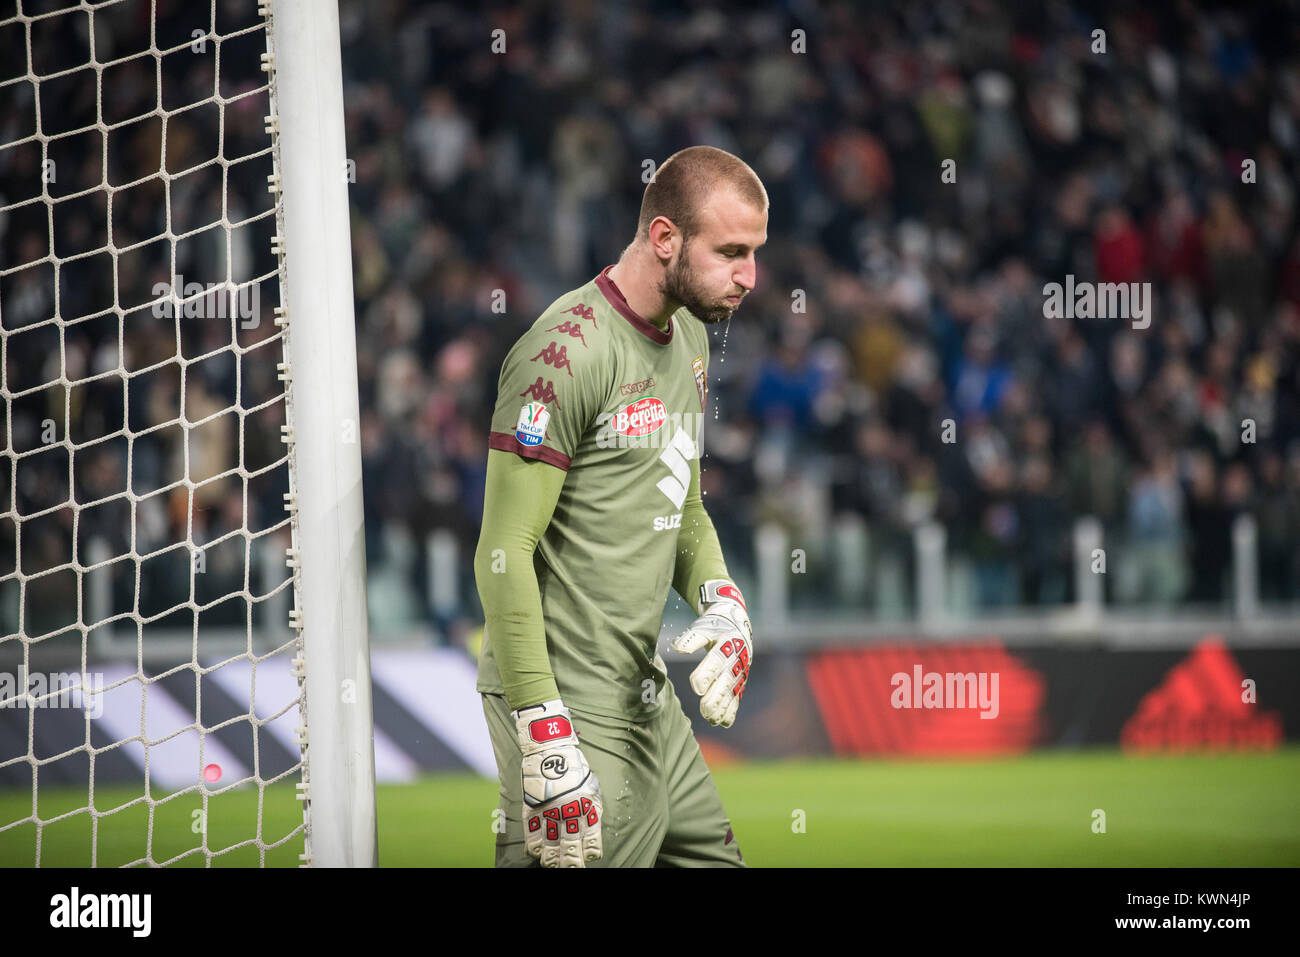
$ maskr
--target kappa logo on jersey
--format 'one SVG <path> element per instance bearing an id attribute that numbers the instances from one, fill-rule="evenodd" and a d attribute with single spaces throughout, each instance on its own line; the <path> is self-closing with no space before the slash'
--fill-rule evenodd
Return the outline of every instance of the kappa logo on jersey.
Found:
<path id="1" fill-rule="evenodd" d="M 539 376 L 536 381 L 521 393 L 520 397 L 527 396 L 546 404 L 553 404 L 557 411 L 561 411 L 556 399 L 557 395 L 555 391 L 551 380 L 546 380 L 543 386 L 543 379 Z"/>
<path id="2" fill-rule="evenodd" d="M 537 446 L 541 444 L 545 436 L 545 431 L 550 415 L 544 404 L 537 402 L 529 402 L 521 408 L 516 428 L 515 435 L 520 443 L 527 446 Z"/>
<path id="3" fill-rule="evenodd" d="M 706 372 L 702 356 L 698 356 L 693 359 L 692 365 L 694 373 L 702 410 L 706 410 L 706 397 L 707 389 Z"/>
<path id="4" fill-rule="evenodd" d="M 630 437 L 637 437 L 652 434 L 662 426 L 667 419 L 667 410 L 662 400 L 653 396 L 648 396 L 628 404 L 614 412 L 611 422 L 611 428 L 617 434 Z"/>
<path id="5" fill-rule="evenodd" d="M 637 382 L 627 383 L 620 385 L 620 394 L 625 395 L 640 393 L 645 391 L 655 384 L 655 380 L 652 376 Z"/>
<path id="6" fill-rule="evenodd" d="M 567 355 L 567 346 L 558 346 L 557 342 L 553 341 L 529 361 L 537 361 L 540 357 L 546 364 L 565 369 L 572 378 L 573 374 Z"/>
<path id="7" fill-rule="evenodd" d="M 662 530 L 676 529 L 680 528 L 682 517 L 681 512 L 662 516 L 656 516 L 653 521 L 653 530 L 657 531 Z"/>
<path id="8" fill-rule="evenodd" d="M 573 338 L 578 338 L 586 348 L 588 344 L 585 341 L 580 324 L 570 320 L 566 320 L 556 326 L 552 327 L 545 331 L 555 331 L 568 335 Z"/>
<path id="9" fill-rule="evenodd" d="M 583 304 L 578 304 L 562 312 L 572 314 L 582 319 L 590 320 L 594 328 L 598 328 L 593 309 Z"/>

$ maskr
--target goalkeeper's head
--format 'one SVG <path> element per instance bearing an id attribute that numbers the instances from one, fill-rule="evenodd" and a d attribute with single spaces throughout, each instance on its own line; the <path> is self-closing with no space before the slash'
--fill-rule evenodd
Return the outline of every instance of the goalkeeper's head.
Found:
<path id="1" fill-rule="evenodd" d="M 643 194 L 636 238 L 624 255 L 632 254 L 656 277 L 656 290 L 673 309 L 683 305 L 702 322 L 715 323 L 729 319 L 743 298 L 756 284 L 756 250 L 766 242 L 769 201 L 765 188 L 753 170 L 736 156 L 715 147 L 695 146 L 674 153 L 657 170 Z"/>

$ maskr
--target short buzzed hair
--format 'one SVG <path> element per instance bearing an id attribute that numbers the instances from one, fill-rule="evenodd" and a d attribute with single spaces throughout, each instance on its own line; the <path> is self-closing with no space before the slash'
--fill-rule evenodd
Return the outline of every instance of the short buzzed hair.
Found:
<path id="1" fill-rule="evenodd" d="M 700 231 L 698 212 L 712 193 L 721 189 L 734 188 L 744 201 L 766 212 L 769 206 L 768 196 L 757 174 L 739 158 L 721 149 L 707 146 L 694 146 L 682 150 L 669 157 L 657 170 L 644 191 L 637 228 L 637 240 L 648 238 L 649 225 L 656 217 L 665 216 L 682 232 L 684 244 Z"/>

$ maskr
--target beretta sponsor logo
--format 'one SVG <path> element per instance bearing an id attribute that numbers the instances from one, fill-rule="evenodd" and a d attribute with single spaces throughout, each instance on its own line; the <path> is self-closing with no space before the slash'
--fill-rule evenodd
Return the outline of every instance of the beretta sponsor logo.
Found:
<path id="1" fill-rule="evenodd" d="M 635 437 L 652 434 L 662 426 L 667 418 L 666 408 L 662 400 L 653 396 L 648 396 L 628 404 L 614 412 L 611 425 L 614 432 L 622 436 Z"/>

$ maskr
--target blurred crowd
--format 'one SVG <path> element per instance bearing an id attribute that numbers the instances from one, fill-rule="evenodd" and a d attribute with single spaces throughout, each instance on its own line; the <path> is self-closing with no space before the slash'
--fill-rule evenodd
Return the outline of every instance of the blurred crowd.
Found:
<path id="1" fill-rule="evenodd" d="M 731 321 L 715 328 L 702 486 L 734 576 L 753 581 L 756 528 L 776 522 L 808 560 L 791 585 L 795 605 L 909 612 L 916 528 L 942 524 L 959 605 L 974 610 L 1073 601 L 1073 528 L 1086 515 L 1102 523 L 1108 602 L 1148 606 L 1232 601 L 1233 529 L 1244 514 L 1256 522 L 1261 598 L 1276 603 L 1300 596 L 1300 251 L 1295 188 L 1300 140 L 1300 11 L 1293 0 L 1248 9 L 1186 1 L 1151 10 L 1128 4 L 1002 4 L 981 0 L 868 4 L 498 3 L 476 7 L 409 0 L 340 2 L 352 222 L 367 544 L 372 610 L 380 626 L 429 621 L 453 636 L 479 615 L 470 566 L 481 516 L 488 427 L 502 357 L 546 305 L 616 260 L 633 235 L 646 171 L 683 146 L 706 143 L 732 151 L 754 167 L 770 194 L 769 243 L 759 254 L 759 285 Z M 1150 322 L 1048 316 L 1044 285 L 1075 282 L 1151 284 Z M 42 224 L 25 231 L 0 221 L 6 267 L 25 242 L 46 243 Z M 849 595 L 835 583 L 847 549 L 857 549 L 865 586 Z M 223 83 L 256 83 L 256 65 L 221 56 Z M 247 210 L 264 208 L 257 175 L 231 185 Z M 158 160 L 144 145 L 113 160 L 144 165 Z M 233 383 L 213 371 L 208 388 L 230 399 Z M 198 191 L 193 202 L 220 212 L 220 196 Z M 163 15 L 183 27 L 182 5 L 162 3 Z M 6 331 L 12 325 L 13 291 L 3 288 Z M 449 590 L 440 554 L 457 568 Z"/>
<path id="2" fill-rule="evenodd" d="M 0 88 L 0 324 L 4 329 L 5 451 L 0 463 L 0 623 L 4 634 L 43 636 L 120 615 L 113 628 L 128 635 L 216 627 L 266 626 L 273 607 L 279 634 L 288 634 L 283 601 L 255 602 L 285 582 L 287 451 L 281 440 L 284 386 L 277 376 L 282 354 L 273 312 L 279 302 L 271 240 L 277 229 L 266 179 L 273 169 L 264 122 L 270 99 L 259 60 L 267 45 L 254 0 L 221 2 L 212 9 L 166 0 L 155 6 L 127 3 L 95 9 L 93 35 L 87 10 L 73 9 L 32 22 L 28 33 L 23 23 L 0 26 L 0 77 L 17 81 Z"/>
<path id="3" fill-rule="evenodd" d="M 1125 5 L 946 3 L 751 7 L 709 4 L 501 5 L 480 10 L 396 1 L 342 4 L 348 142 L 358 165 L 352 196 L 370 560 L 384 563 L 386 529 L 405 528 L 417 590 L 427 577 L 419 544 L 433 528 L 452 528 L 469 557 L 480 517 L 487 426 L 501 357 L 546 304 L 614 261 L 633 234 L 645 169 L 688 144 L 716 144 L 749 161 L 770 194 L 769 245 L 760 252 L 759 287 L 729 324 L 715 331 L 703 487 L 734 574 L 752 578 L 755 527 L 776 521 L 809 562 L 793 586 L 795 602 L 834 601 L 835 534 L 853 514 L 865 519 L 867 607 L 881 607 L 911 593 L 913 530 L 937 520 L 973 608 L 1072 601 L 1072 528 L 1082 515 L 1102 522 L 1109 602 L 1151 604 L 1230 601 L 1233 522 L 1245 512 L 1256 520 L 1262 598 L 1294 600 L 1300 580 L 1300 249 L 1294 216 L 1300 110 L 1300 22 L 1294 2 L 1252 11 L 1184 3 L 1156 12 Z M 1046 317 L 1044 284 L 1078 281 L 1151 284 L 1150 323 Z M 498 289 L 509 309 L 492 311 Z"/>

